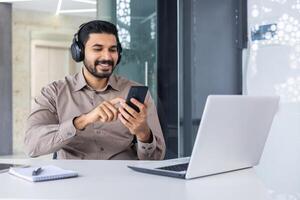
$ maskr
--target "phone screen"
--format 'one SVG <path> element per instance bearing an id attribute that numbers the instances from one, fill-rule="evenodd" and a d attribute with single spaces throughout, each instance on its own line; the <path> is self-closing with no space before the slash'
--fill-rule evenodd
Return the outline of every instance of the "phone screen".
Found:
<path id="1" fill-rule="evenodd" d="M 142 103 L 144 103 L 145 99 L 148 89 L 148 87 L 146 86 L 131 86 L 131 87 L 128 94 L 126 101 L 127 104 L 131 107 L 138 112 L 140 111 L 139 108 L 130 101 L 131 98 L 135 98 L 137 100 Z"/>

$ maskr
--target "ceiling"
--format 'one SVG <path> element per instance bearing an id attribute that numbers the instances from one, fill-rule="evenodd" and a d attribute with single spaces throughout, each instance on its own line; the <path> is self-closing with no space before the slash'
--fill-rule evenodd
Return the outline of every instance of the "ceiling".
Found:
<path id="1" fill-rule="evenodd" d="M 93 18 L 96 18 L 97 2 L 100 2 L 100 6 L 105 9 L 110 7 L 106 4 L 112 0 L 0 0 L 0 3 L 12 3 L 14 9 L 30 10 L 35 11 L 52 13 L 54 15 L 64 15 L 81 16 Z M 156 10 L 156 0 L 129 0 L 131 9 L 131 18 L 143 19 L 153 15 Z"/>
<path id="2" fill-rule="evenodd" d="M 14 9 L 31 10 L 36 11 L 53 13 L 53 15 L 72 15 L 81 16 L 92 17 L 96 17 L 96 6 L 97 8 L 96 1 L 98 0 L 4 0 L 0 0 L 0 2 L 7 2 L 12 3 Z"/>

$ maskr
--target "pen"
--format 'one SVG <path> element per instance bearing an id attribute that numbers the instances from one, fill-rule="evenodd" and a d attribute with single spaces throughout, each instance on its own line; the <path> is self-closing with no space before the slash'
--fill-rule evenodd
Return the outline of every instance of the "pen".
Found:
<path id="1" fill-rule="evenodd" d="M 40 167 L 37 168 L 32 171 L 32 176 L 36 176 L 40 174 L 42 172 L 42 168 Z"/>

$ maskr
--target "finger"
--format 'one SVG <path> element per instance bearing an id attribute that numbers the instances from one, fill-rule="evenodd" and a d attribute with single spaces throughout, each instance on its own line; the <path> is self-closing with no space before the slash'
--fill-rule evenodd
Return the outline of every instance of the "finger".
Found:
<path id="1" fill-rule="evenodd" d="M 112 105 L 115 105 L 119 103 L 125 102 L 126 101 L 122 98 L 120 97 L 116 97 L 118 98 L 115 98 L 109 101 Z"/>
<path id="2" fill-rule="evenodd" d="M 106 114 L 108 118 L 107 121 L 112 121 L 114 117 L 114 115 L 112 111 L 104 104 L 102 104 L 101 107 Z"/>
<path id="3" fill-rule="evenodd" d="M 146 109 L 146 108 L 145 104 L 143 104 L 134 98 L 131 98 L 130 101 L 137 106 L 140 110 L 140 111 L 144 112 Z"/>
<path id="4" fill-rule="evenodd" d="M 106 101 L 102 103 L 111 111 L 113 115 L 113 119 L 111 120 L 116 120 L 117 118 L 118 111 L 117 108 L 116 108 L 109 102 Z"/>
<path id="5" fill-rule="evenodd" d="M 108 118 L 108 117 L 102 107 L 99 107 L 99 111 L 100 121 L 102 122 L 106 122 Z"/>
<path id="6" fill-rule="evenodd" d="M 122 123 L 129 129 L 133 128 L 132 127 L 131 123 L 126 120 L 122 115 L 122 114 L 119 113 L 118 116 L 119 120 L 120 118 L 121 123 Z"/>
<path id="7" fill-rule="evenodd" d="M 127 121 L 132 122 L 134 121 L 134 118 L 129 114 L 128 113 L 122 106 L 121 108 L 120 106 L 119 111 L 121 114 Z"/>
<path id="8" fill-rule="evenodd" d="M 135 118 L 136 118 L 138 113 L 131 107 L 127 104 L 125 103 L 121 103 L 121 105 L 129 114 L 130 112 L 130 115 L 134 117 Z"/>

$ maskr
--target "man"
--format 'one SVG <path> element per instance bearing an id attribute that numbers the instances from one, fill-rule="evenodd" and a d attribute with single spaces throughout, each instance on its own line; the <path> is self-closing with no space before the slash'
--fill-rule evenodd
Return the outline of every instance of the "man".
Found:
<path id="1" fill-rule="evenodd" d="M 78 62 L 83 60 L 84 66 L 81 71 L 73 76 L 68 76 L 63 80 L 53 82 L 41 90 L 41 95 L 35 98 L 34 102 L 33 109 L 27 121 L 27 127 L 24 140 L 26 153 L 32 157 L 57 152 L 58 158 L 65 159 L 163 159 L 165 152 L 165 144 L 158 118 L 156 108 L 149 91 L 143 104 L 132 97 L 131 102 L 139 108 L 140 112 L 136 111 L 126 104 L 125 100 L 131 86 L 138 84 L 116 75 L 112 74 L 121 57 L 122 48 L 120 44 L 116 27 L 112 24 L 105 21 L 95 20 L 82 25 L 74 36 L 73 43 L 71 47 L 71 51 L 73 59 Z"/>

